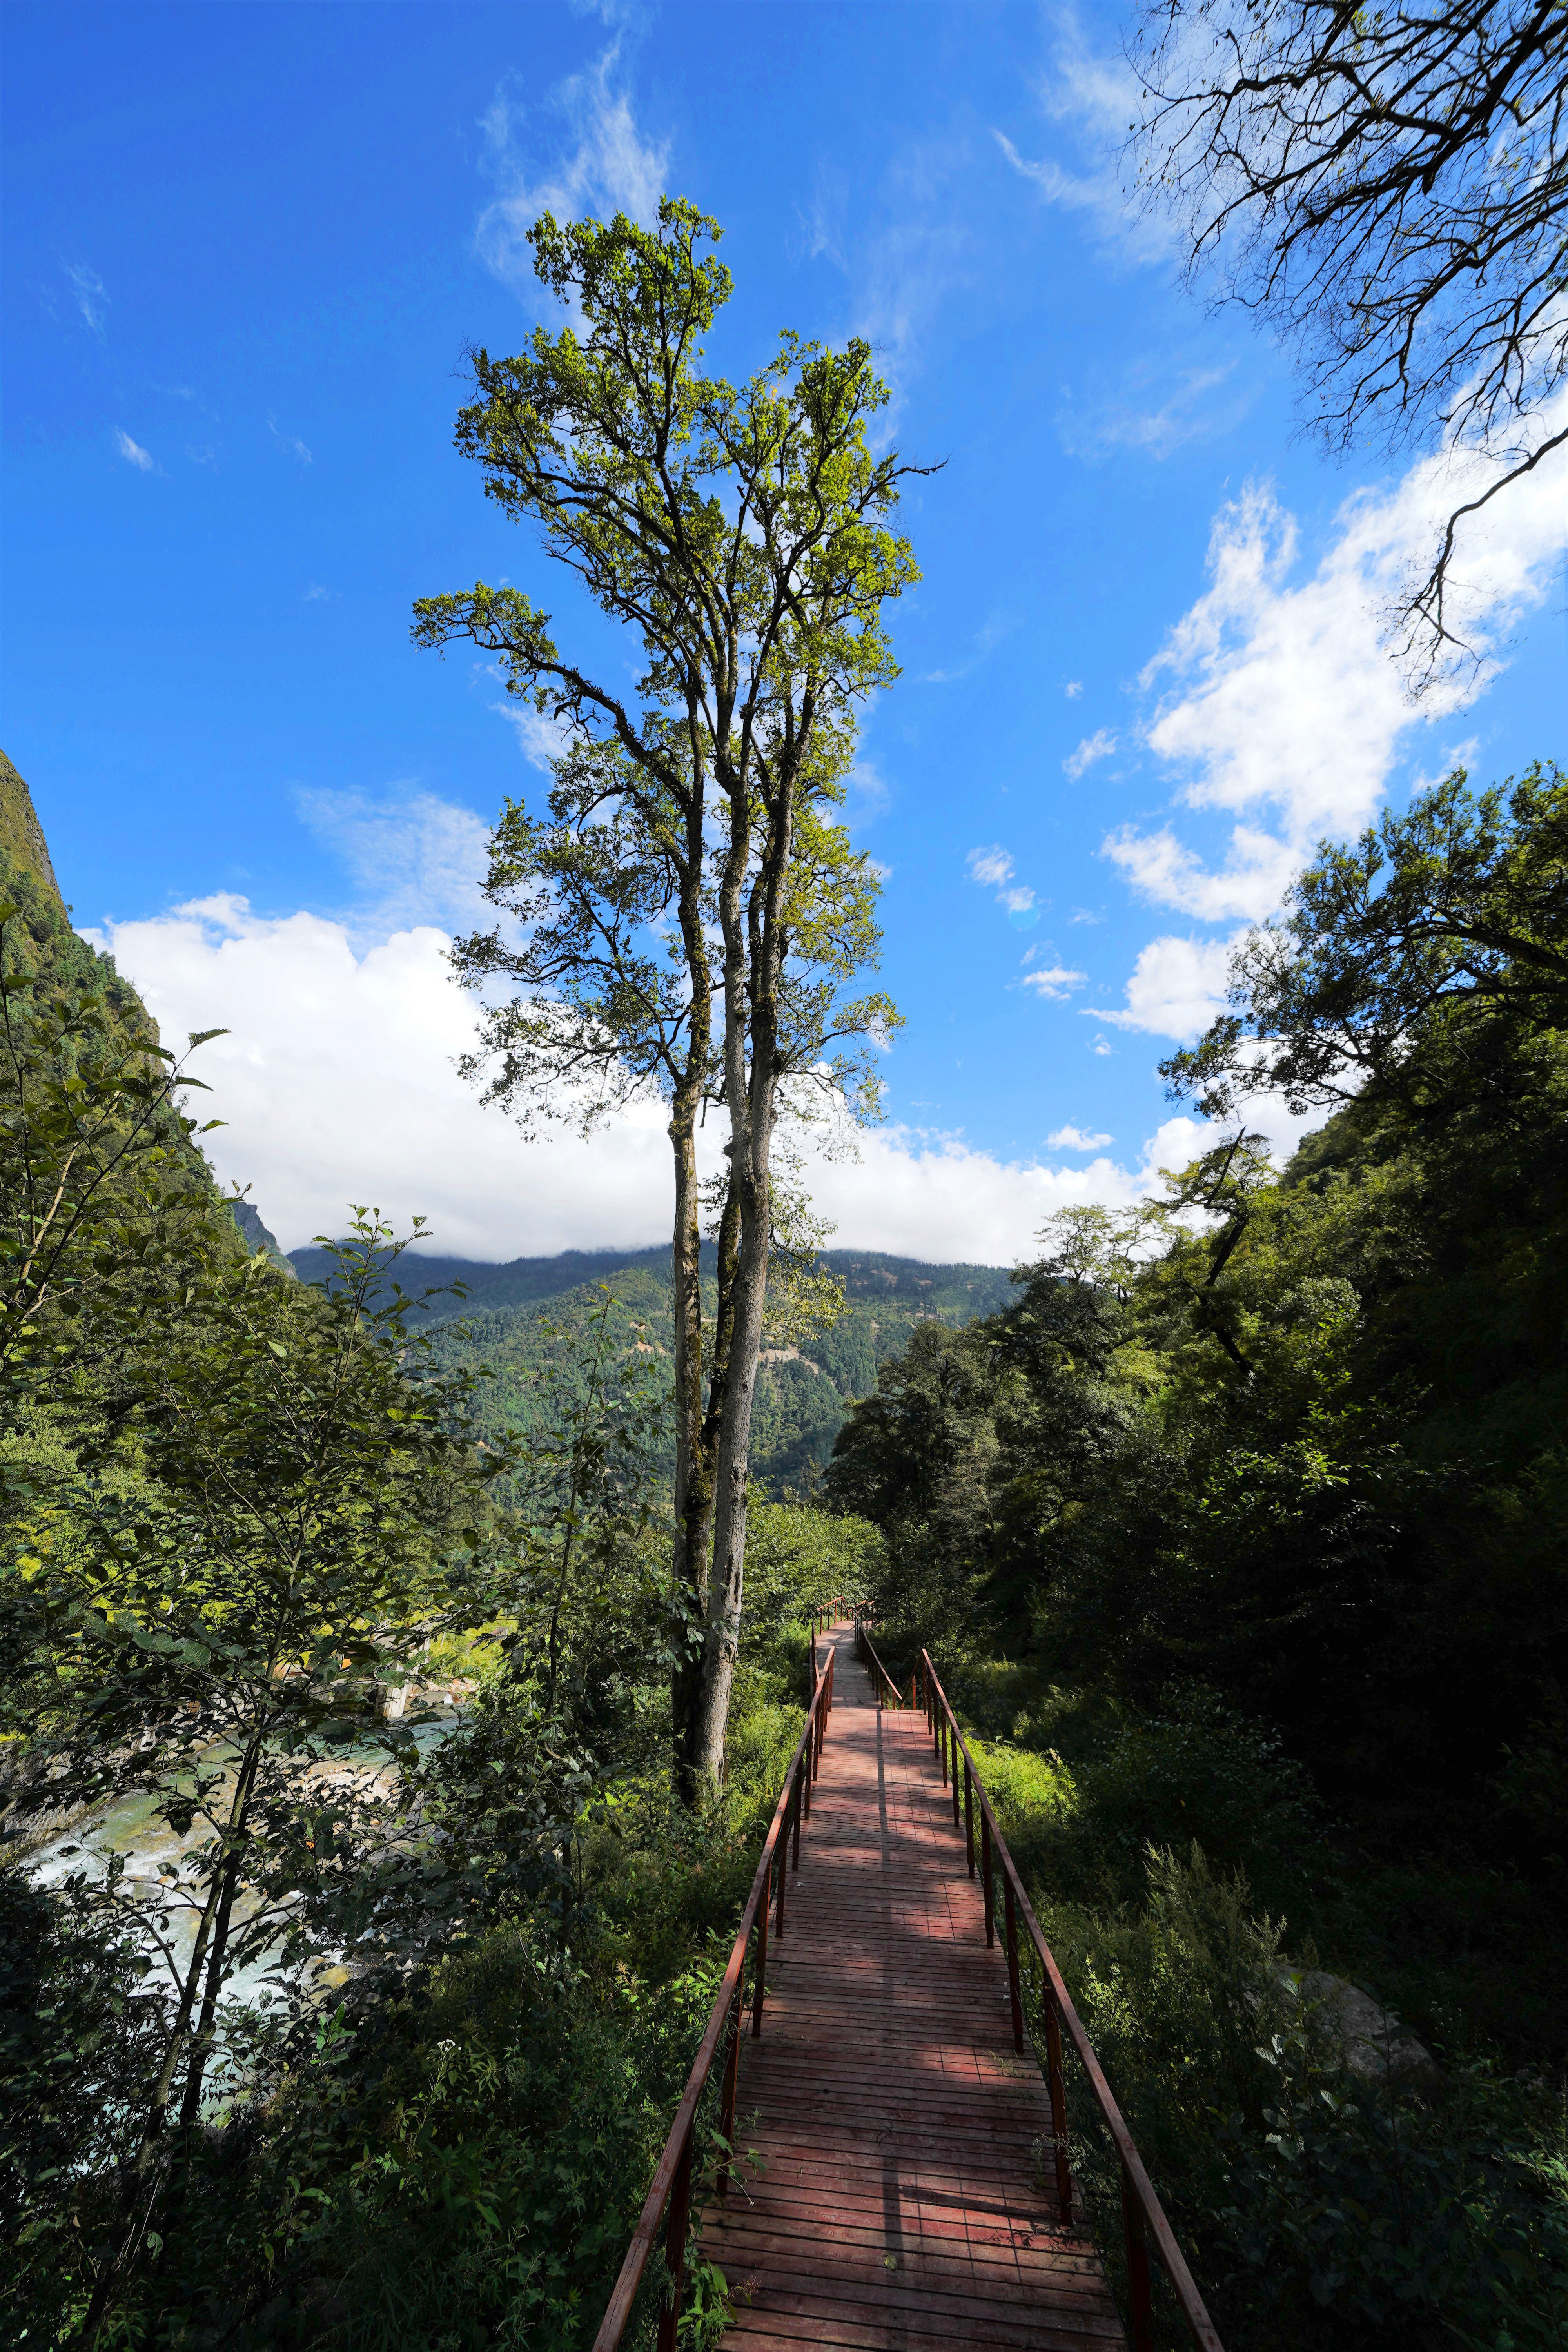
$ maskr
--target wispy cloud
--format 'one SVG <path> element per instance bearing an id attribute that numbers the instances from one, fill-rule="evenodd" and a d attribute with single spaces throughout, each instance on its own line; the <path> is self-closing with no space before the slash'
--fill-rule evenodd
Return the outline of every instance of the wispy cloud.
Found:
<path id="1" fill-rule="evenodd" d="M 303 593 L 301 600 L 308 603 L 316 603 L 336 600 L 338 593 L 321 584 L 312 584 Z"/>
<path id="2" fill-rule="evenodd" d="M 376 797 L 351 791 L 300 789 L 292 795 L 298 814 L 317 839 L 337 857 L 350 877 L 354 908 L 337 917 L 356 935 L 384 935 L 402 929 L 489 916 L 480 892 L 487 862 L 488 827 L 475 813 L 426 792 L 395 787 Z"/>
<path id="3" fill-rule="evenodd" d="M 973 215 L 974 158 L 972 131 L 966 121 L 900 148 L 877 173 L 868 144 L 854 180 L 837 161 L 817 164 L 810 202 L 799 212 L 798 257 L 826 261 L 844 277 L 847 298 L 846 325 L 869 341 L 895 397 L 879 423 L 879 440 L 885 441 L 896 430 L 901 395 L 920 371 L 945 306 L 956 292 L 965 292 L 968 328 L 974 331 L 976 301 L 992 306 L 1005 285 L 984 268 L 984 236 Z M 931 682 L 948 682 L 945 670 Z"/>
<path id="4" fill-rule="evenodd" d="M 1161 461 L 1184 446 L 1229 429 L 1250 407 L 1254 393 L 1248 385 L 1234 385 L 1226 398 L 1215 397 L 1235 375 L 1236 361 L 1176 370 L 1173 387 L 1152 406 L 1141 394 L 1173 383 L 1167 360 L 1140 362 L 1118 395 L 1093 383 L 1058 409 L 1058 436 L 1068 455 L 1092 460 L 1116 449 L 1132 449 Z"/>
<path id="5" fill-rule="evenodd" d="M 78 313 L 91 332 L 101 341 L 106 332 L 107 311 L 110 300 L 101 279 L 89 267 L 79 265 L 65 265 L 65 273 L 72 290 Z"/>
<path id="6" fill-rule="evenodd" d="M 1063 770 L 1069 779 L 1077 782 L 1093 764 L 1115 753 L 1118 738 L 1111 730 L 1103 728 L 1081 740 L 1075 750 L 1062 762 Z"/>
<path id="7" fill-rule="evenodd" d="M 1069 1123 L 1056 1129 L 1047 1139 L 1047 1149 L 1082 1151 L 1098 1150 L 1112 1142 L 1115 1137 L 1106 1132 L 1088 1132 Z"/>
<path id="8" fill-rule="evenodd" d="M 268 412 L 268 425 L 272 437 L 279 447 L 302 464 L 309 465 L 313 462 L 311 450 L 302 440 L 283 431 L 279 425 L 274 415 Z"/>
<path id="9" fill-rule="evenodd" d="M 935 684 L 955 683 L 970 676 L 1017 626 L 1016 616 L 995 614 L 972 637 L 969 657 L 953 667 L 936 669 L 924 674 L 924 682 Z"/>
<path id="10" fill-rule="evenodd" d="M 1016 985 L 1034 992 L 1043 999 L 1055 1002 L 1065 1002 L 1076 989 L 1087 981 L 1087 972 L 1059 965 L 1046 968 L 1037 968 L 1025 972 Z"/>
<path id="11" fill-rule="evenodd" d="M 1134 261 L 1152 261 L 1169 251 L 1173 231 L 1167 223 L 1144 216 L 1121 185 L 1120 157 L 1129 122 L 1136 111 L 1136 84 L 1123 56 L 1094 48 L 1071 7 L 1057 12 L 1048 68 L 1033 85 L 1038 116 L 1065 155 L 1027 156 L 1001 129 L 993 129 L 994 142 L 1015 172 L 1032 184 L 1046 203 L 1079 213 L 1107 243 Z"/>
<path id="12" fill-rule="evenodd" d="M 973 848 L 968 854 L 965 862 L 971 879 L 984 887 L 999 888 L 1010 880 L 1015 871 L 1013 857 L 999 845 Z"/>
<path id="13" fill-rule="evenodd" d="M 998 903 L 1005 908 L 1015 929 L 1030 929 L 1039 920 L 1035 890 L 1016 881 L 1013 856 L 999 844 L 977 847 L 967 854 L 965 862 L 970 879 L 994 891 Z"/>
<path id="14" fill-rule="evenodd" d="M 185 445 L 184 454 L 188 461 L 205 468 L 216 471 L 217 467 L 217 453 L 211 443 L 199 445 Z"/>
<path id="15" fill-rule="evenodd" d="M 872 824 L 885 814 L 891 803 L 892 790 L 878 765 L 863 755 L 858 758 L 846 782 L 846 796 L 842 812 L 842 821 L 853 833 Z"/>
<path id="16" fill-rule="evenodd" d="M 626 33 L 625 18 L 615 37 L 593 64 L 555 84 L 539 104 L 523 100 L 510 84 L 499 88 L 482 121 L 491 172 L 502 191 L 481 213 L 476 230 L 477 249 L 494 275 L 519 290 L 537 291 L 527 233 L 543 211 L 567 220 L 623 212 L 646 226 L 653 221 L 668 180 L 671 142 L 644 135 L 637 121 L 626 72 Z M 536 162 L 537 150 L 547 145 L 554 150 L 553 162 Z"/>
<path id="17" fill-rule="evenodd" d="M 114 444 L 120 455 L 135 468 L 144 473 L 153 473 L 159 470 L 156 461 L 151 453 L 121 428 L 116 427 L 114 433 Z"/>
<path id="18" fill-rule="evenodd" d="M 1067 681 L 1064 689 L 1065 697 L 1070 700 L 1079 698 L 1083 691 L 1083 682 L 1079 680 Z"/>
<path id="19" fill-rule="evenodd" d="M 562 754 L 567 743 L 567 731 L 563 724 L 552 719 L 518 699 L 489 704 L 489 709 L 513 727 L 522 756 L 542 772 L 550 772 L 553 761 Z"/>

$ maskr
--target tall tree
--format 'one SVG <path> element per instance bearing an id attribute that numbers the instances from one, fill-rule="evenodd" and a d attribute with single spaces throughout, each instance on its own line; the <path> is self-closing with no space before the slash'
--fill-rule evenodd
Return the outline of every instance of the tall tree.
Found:
<path id="1" fill-rule="evenodd" d="M 908 544 L 887 526 L 909 466 L 869 449 L 867 429 L 888 398 L 860 341 L 837 352 L 785 333 L 775 358 L 739 388 L 702 371 L 702 342 L 731 286 L 712 251 L 719 227 L 680 199 L 664 198 L 652 232 L 626 219 L 561 226 L 546 214 L 531 233 L 538 275 L 575 321 L 509 360 L 471 353 L 476 399 L 460 412 L 456 440 L 504 513 L 539 526 L 545 551 L 581 579 L 601 611 L 637 636 L 644 664 L 635 699 L 560 653 L 544 614 L 517 589 L 486 587 L 416 604 L 415 642 L 432 646 L 468 637 L 498 657 L 508 686 L 555 725 L 563 743 L 547 823 L 510 803 L 496 832 L 489 895 L 524 926 L 521 945 L 496 931 L 460 944 L 458 968 L 479 989 L 507 979 L 518 993 L 486 1016 L 492 1097 L 521 1110 L 595 1118 L 637 1091 L 666 1098 L 674 1158 L 675 1586 L 694 1626 L 689 1662 L 674 1675 L 676 1779 L 688 1795 L 718 1778 L 742 1603 L 747 1466 L 771 1230 L 770 1166 L 776 1124 L 793 1092 L 814 1086 L 873 1116 L 879 1097 L 872 1050 L 895 1018 L 885 996 L 847 997 L 845 983 L 876 954 L 875 876 L 833 818 L 854 753 L 858 705 L 896 676 L 882 610 L 917 574 Z M 717 1284 L 705 1364 L 697 1129 L 707 1104 L 721 1104 L 730 1131 Z"/>
<path id="2" fill-rule="evenodd" d="M 1406 1 L 1373 11 L 1344 0 L 1144 0 L 1133 59 L 1142 93 L 1131 144 L 1140 185 L 1152 203 L 1177 212 L 1192 267 L 1217 266 L 1223 294 L 1269 320 L 1297 347 L 1324 435 L 1344 446 L 1365 432 L 1468 440 L 1502 460 L 1501 470 L 1482 494 L 1455 509 L 1426 578 L 1410 592 L 1405 611 L 1433 657 L 1452 636 L 1444 604 L 1461 520 L 1568 440 L 1568 427 L 1545 415 L 1568 370 L 1568 316 L 1561 298 L 1568 259 L 1568 16 L 1560 0 L 1462 0 L 1437 9 Z"/>

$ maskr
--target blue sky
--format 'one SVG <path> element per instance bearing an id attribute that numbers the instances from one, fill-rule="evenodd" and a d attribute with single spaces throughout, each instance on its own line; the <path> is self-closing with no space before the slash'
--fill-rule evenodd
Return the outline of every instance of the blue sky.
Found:
<path id="1" fill-rule="evenodd" d="M 1564 469 L 1497 502 L 1465 559 L 1471 626 L 1492 660 L 1413 706 L 1377 637 L 1377 609 L 1426 545 L 1444 486 L 1412 451 L 1329 462 L 1303 433 L 1287 353 L 1184 289 L 1159 227 L 1129 215 L 1117 190 L 1122 13 L 1016 6 L 76 5 L 15 0 L 5 13 L 5 746 L 31 784 L 77 923 L 113 948 L 170 1031 L 228 1022 L 206 1065 L 227 1125 L 214 1150 L 293 1244 L 363 1197 L 430 1213 L 447 1242 L 485 1255 L 659 1238 L 668 1193 L 657 1113 L 635 1116 L 594 1145 L 528 1150 L 451 1075 L 468 1016 L 439 961 L 443 937 L 471 915 L 485 826 L 503 795 L 544 785 L 490 676 L 408 646 L 414 597 L 505 575 L 553 609 L 563 641 L 626 659 L 451 449 L 464 344 L 515 348 L 540 311 L 521 236 L 535 211 L 646 213 L 667 187 L 718 215 L 737 290 L 710 354 L 733 376 L 762 363 L 778 330 L 873 339 L 894 391 L 890 433 L 914 458 L 946 464 L 904 507 L 925 579 L 893 616 L 902 680 L 868 712 L 851 807 L 857 838 L 887 868 L 885 979 L 907 1019 L 889 1064 L 890 1124 L 861 1159 L 816 1181 L 846 1241 L 943 1255 L 1012 1256 L 1062 1200 L 1126 1197 L 1192 1139 L 1163 1101 L 1154 1065 L 1212 1004 L 1229 937 L 1271 907 L 1301 855 L 1465 754 L 1486 779 L 1563 749 Z"/>

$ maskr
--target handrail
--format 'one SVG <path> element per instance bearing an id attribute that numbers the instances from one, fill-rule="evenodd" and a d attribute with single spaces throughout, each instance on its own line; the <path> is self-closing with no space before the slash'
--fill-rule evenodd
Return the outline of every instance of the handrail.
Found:
<path id="1" fill-rule="evenodd" d="M 814 1608 L 810 1614 L 810 1632 L 814 1643 L 820 1633 L 843 1621 L 851 1611 L 851 1605 L 844 1596 L 837 1596 Z"/>
<path id="2" fill-rule="evenodd" d="M 872 1669 L 889 1696 L 885 1697 L 881 1687 L 874 1684 L 879 1706 L 889 1706 L 895 1708 L 913 1707 L 916 1702 L 912 1678 L 910 1698 L 906 1702 L 900 1690 L 883 1664 L 870 1639 L 868 1612 L 857 1611 L 855 1620 L 855 1643 L 858 1656 Z"/>
<path id="3" fill-rule="evenodd" d="M 973 1803 L 978 1797 L 982 1827 L 982 1878 L 987 1946 L 994 1944 L 994 1853 L 1002 1866 L 1006 1950 L 1015 2049 L 1022 2053 L 1025 2044 L 1017 1937 L 1019 1910 L 1042 1967 L 1047 2048 L 1047 2071 L 1052 2105 L 1058 2205 L 1063 2223 L 1070 2222 L 1072 2189 L 1067 2147 L 1067 2118 L 1060 2030 L 1064 2023 L 1095 2096 L 1119 2158 L 1134 2352 L 1152 2352 L 1152 2315 L 1147 2229 L 1193 2339 L 1205 2352 L 1224 2351 L 1028 1899 L 965 1741 L 929 1655 L 922 1647 L 921 1657 L 927 1717 L 946 1786 L 951 1779 L 954 1826 L 959 1825 L 958 1756 L 963 1760 L 963 1795 L 969 1874 L 974 1876 Z"/>
<path id="4" fill-rule="evenodd" d="M 670 2207 L 665 2239 L 668 2285 L 658 2324 L 658 2352 L 675 2352 L 689 2229 L 696 2116 L 726 2021 L 729 2026 L 720 2133 L 728 2150 L 733 2139 L 747 1948 L 754 1927 L 757 1933 L 751 2033 L 759 2039 L 763 2032 L 769 1921 L 773 1904 L 773 1864 L 779 1858 L 774 1940 L 783 1941 L 785 1925 L 785 1893 L 790 1868 L 799 1872 L 801 1818 L 809 1818 L 811 1784 L 817 1775 L 833 1704 L 835 1649 L 819 1672 L 815 1631 L 812 1641 L 812 1692 L 806 1717 L 786 1773 L 724 1974 L 672 2126 L 594 2343 L 593 2352 L 616 2352 L 645 2272 L 667 2201 Z M 727 2195 L 729 2156 L 721 2153 L 716 2186 L 721 2200 Z"/>

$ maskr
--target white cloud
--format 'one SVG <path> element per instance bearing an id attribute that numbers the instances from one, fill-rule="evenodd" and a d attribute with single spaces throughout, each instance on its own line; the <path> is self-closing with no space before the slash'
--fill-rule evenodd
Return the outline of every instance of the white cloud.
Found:
<path id="1" fill-rule="evenodd" d="M 201 1049 L 194 1065 L 213 1089 L 201 1111 L 227 1122 L 206 1140 L 221 1178 L 252 1185 L 254 1201 L 286 1248 L 342 1227 L 348 1202 L 374 1202 L 404 1226 L 416 1211 L 430 1218 L 437 1248 L 490 1260 L 576 1247 L 641 1247 L 668 1242 L 672 1188 L 666 1110 L 657 1102 L 628 1109 L 589 1142 L 562 1129 L 527 1145 L 503 1114 L 485 1109 L 452 1066 L 474 1040 L 474 1004 L 451 979 L 442 929 L 412 924 L 357 947 L 346 923 L 310 913 L 260 916 L 241 898 L 221 893 L 149 920 L 108 923 L 91 936 L 142 992 L 171 1044 L 194 1028 L 224 1024 L 230 1033 Z M 1193 1156 L 1195 1122 L 1167 1120 L 1133 1167 L 1100 1158 L 1084 1169 L 1003 1161 L 954 1136 L 902 1129 L 871 1130 L 857 1161 L 810 1161 L 807 1177 L 819 1209 L 838 1223 L 837 1243 L 937 1259 L 1004 1262 L 1026 1255 L 1045 1217 L 1069 1202 L 1131 1200 L 1154 1183 L 1157 1167 Z"/>
<path id="2" fill-rule="evenodd" d="M 623 78 L 623 38 L 619 32 L 594 64 L 555 84 L 538 110 L 500 89 L 482 121 L 493 171 L 504 191 L 485 208 L 477 226 L 476 243 L 485 263 L 498 277 L 519 291 L 538 292 L 528 231 L 545 210 L 563 221 L 624 212 L 646 226 L 654 223 L 668 177 L 670 142 L 647 139 L 639 131 Z M 532 113 L 541 110 L 565 130 L 565 150 L 537 176 L 531 176 L 515 153 L 516 140 Z"/>
<path id="3" fill-rule="evenodd" d="M 1121 1027 L 1184 1040 L 1198 1034 L 1223 1007 L 1225 984 L 1233 943 L 1229 940 L 1204 940 L 1164 936 L 1151 942 L 1141 950 L 1126 989 L 1126 1003 L 1121 1009 L 1085 1008 L 1085 1015 Z"/>
<path id="4" fill-rule="evenodd" d="M 303 593 L 302 601 L 313 603 L 336 600 L 337 593 L 321 584 L 313 584 Z"/>
<path id="5" fill-rule="evenodd" d="M 973 849 L 966 857 L 966 866 L 972 879 L 984 887 L 999 887 L 1009 881 L 1015 870 L 1013 858 L 999 844 Z"/>
<path id="6" fill-rule="evenodd" d="M 349 1202 L 375 1202 L 404 1225 L 416 1211 L 429 1216 L 438 1248 L 490 1258 L 591 1245 L 644 1245 L 667 1238 L 670 1185 L 667 1113 L 656 1104 L 620 1118 L 612 1133 L 588 1144 L 568 1134 L 528 1147 L 504 1115 L 484 1109 L 452 1064 L 473 1043 L 475 1007 L 449 974 L 446 933 L 426 923 L 392 932 L 358 951 L 345 924 L 306 913 L 267 919 L 240 898 L 220 894 L 151 921 L 106 924 L 101 940 L 144 996 L 171 1044 L 191 1028 L 225 1024 L 231 1034 L 202 1048 L 194 1065 L 213 1089 L 201 1109 L 228 1122 L 207 1141 L 220 1177 L 251 1183 L 257 1206 L 287 1248 L 342 1227 Z"/>
<path id="7" fill-rule="evenodd" d="M 1279 905 L 1307 849 L 1304 840 L 1284 840 L 1249 825 L 1234 827 L 1228 855 L 1222 871 L 1211 872 L 1167 825 L 1152 835 L 1127 825 L 1108 835 L 1101 849 L 1140 893 L 1156 903 L 1176 907 L 1204 920 L 1220 921 L 1240 913 L 1261 914 Z"/>
<path id="8" fill-rule="evenodd" d="M 1077 781 L 1096 762 L 1114 753 L 1117 747 L 1117 738 L 1111 730 L 1102 728 L 1090 736 L 1082 740 L 1074 751 L 1062 761 L 1063 770 L 1071 780 Z"/>
<path id="9" fill-rule="evenodd" d="M 275 416 L 269 413 L 267 420 L 269 432 L 278 446 L 302 464 L 309 465 L 313 462 L 312 452 L 299 437 L 286 434 L 278 425 Z"/>
<path id="10" fill-rule="evenodd" d="M 1069 1124 L 1054 1130 L 1047 1139 L 1047 1148 L 1053 1150 L 1069 1150 L 1078 1151 L 1097 1150 L 1115 1140 L 1111 1134 L 1101 1132 L 1088 1132 Z"/>
<path id="11" fill-rule="evenodd" d="M 954 1137 L 934 1137 L 901 1128 L 874 1130 L 863 1139 L 858 1163 L 808 1167 L 811 1193 L 818 1209 L 838 1222 L 833 1245 L 868 1248 L 943 1262 L 1011 1263 L 1035 1256 L 1039 1230 L 1060 1207 L 1094 1202 L 1121 1207 L 1159 1188 L 1159 1168 L 1184 1165 L 1213 1139 L 1197 1121 L 1181 1118 L 1165 1121 L 1147 1142 L 1135 1166 L 1100 1157 L 1083 1167 L 1061 1168 L 998 1160 Z"/>
<path id="12" fill-rule="evenodd" d="M 144 474 L 158 471 L 156 462 L 149 451 L 135 441 L 121 428 L 116 426 L 114 436 L 115 445 L 119 453 L 127 462 Z"/>
<path id="13" fill-rule="evenodd" d="M 1074 990 L 1087 980 L 1086 972 L 1059 966 L 1027 971 L 1017 984 L 1022 988 L 1034 990 L 1040 997 L 1052 1001 L 1065 1001 Z"/>
<path id="14" fill-rule="evenodd" d="M 1147 731 L 1150 746 L 1183 777 L 1179 803 L 1237 818 L 1221 862 L 1207 866 L 1166 826 L 1147 835 L 1126 827 L 1108 839 L 1104 850 L 1147 898 L 1209 920 L 1266 915 L 1321 836 L 1351 834 L 1370 821 L 1408 739 L 1471 708 L 1499 672 L 1508 630 L 1547 593 L 1562 546 L 1561 504 L 1567 467 L 1560 455 L 1462 526 L 1451 596 L 1453 623 L 1479 659 L 1455 658 L 1416 702 L 1384 639 L 1379 621 L 1415 567 L 1428 562 L 1450 508 L 1496 478 L 1494 463 L 1470 453 L 1447 453 L 1419 462 L 1390 491 L 1357 493 L 1342 508 L 1334 538 L 1310 577 L 1295 581 L 1298 528 L 1268 488 L 1251 484 L 1216 519 L 1208 559 L 1212 583 L 1179 622 L 1143 675 L 1144 686 L 1167 685 L 1167 698 Z M 1568 418 L 1568 394 L 1539 420 L 1542 433 Z"/>
<path id="15" fill-rule="evenodd" d="M 79 313 L 90 331 L 102 341 L 106 329 L 106 313 L 110 301 L 103 283 L 95 271 L 83 264 L 66 267 L 66 275 L 73 289 Z"/>
<path id="16" fill-rule="evenodd" d="M 214 446 L 208 443 L 200 445 L 185 445 L 184 454 L 188 461 L 207 469 L 216 471 L 217 467 L 217 455 Z"/>
<path id="17" fill-rule="evenodd" d="M 1076 699 L 1081 697 L 1084 683 L 1080 680 L 1072 680 L 1066 683 L 1064 689 L 1067 699 Z"/>
<path id="18" fill-rule="evenodd" d="M 1012 926 L 1020 930 L 1033 929 L 1039 919 L 1037 895 L 1032 887 L 1014 882 L 1015 867 L 1011 855 L 996 844 L 972 849 L 965 861 L 971 879 L 983 887 L 994 889 L 997 903 L 1006 909 Z"/>

